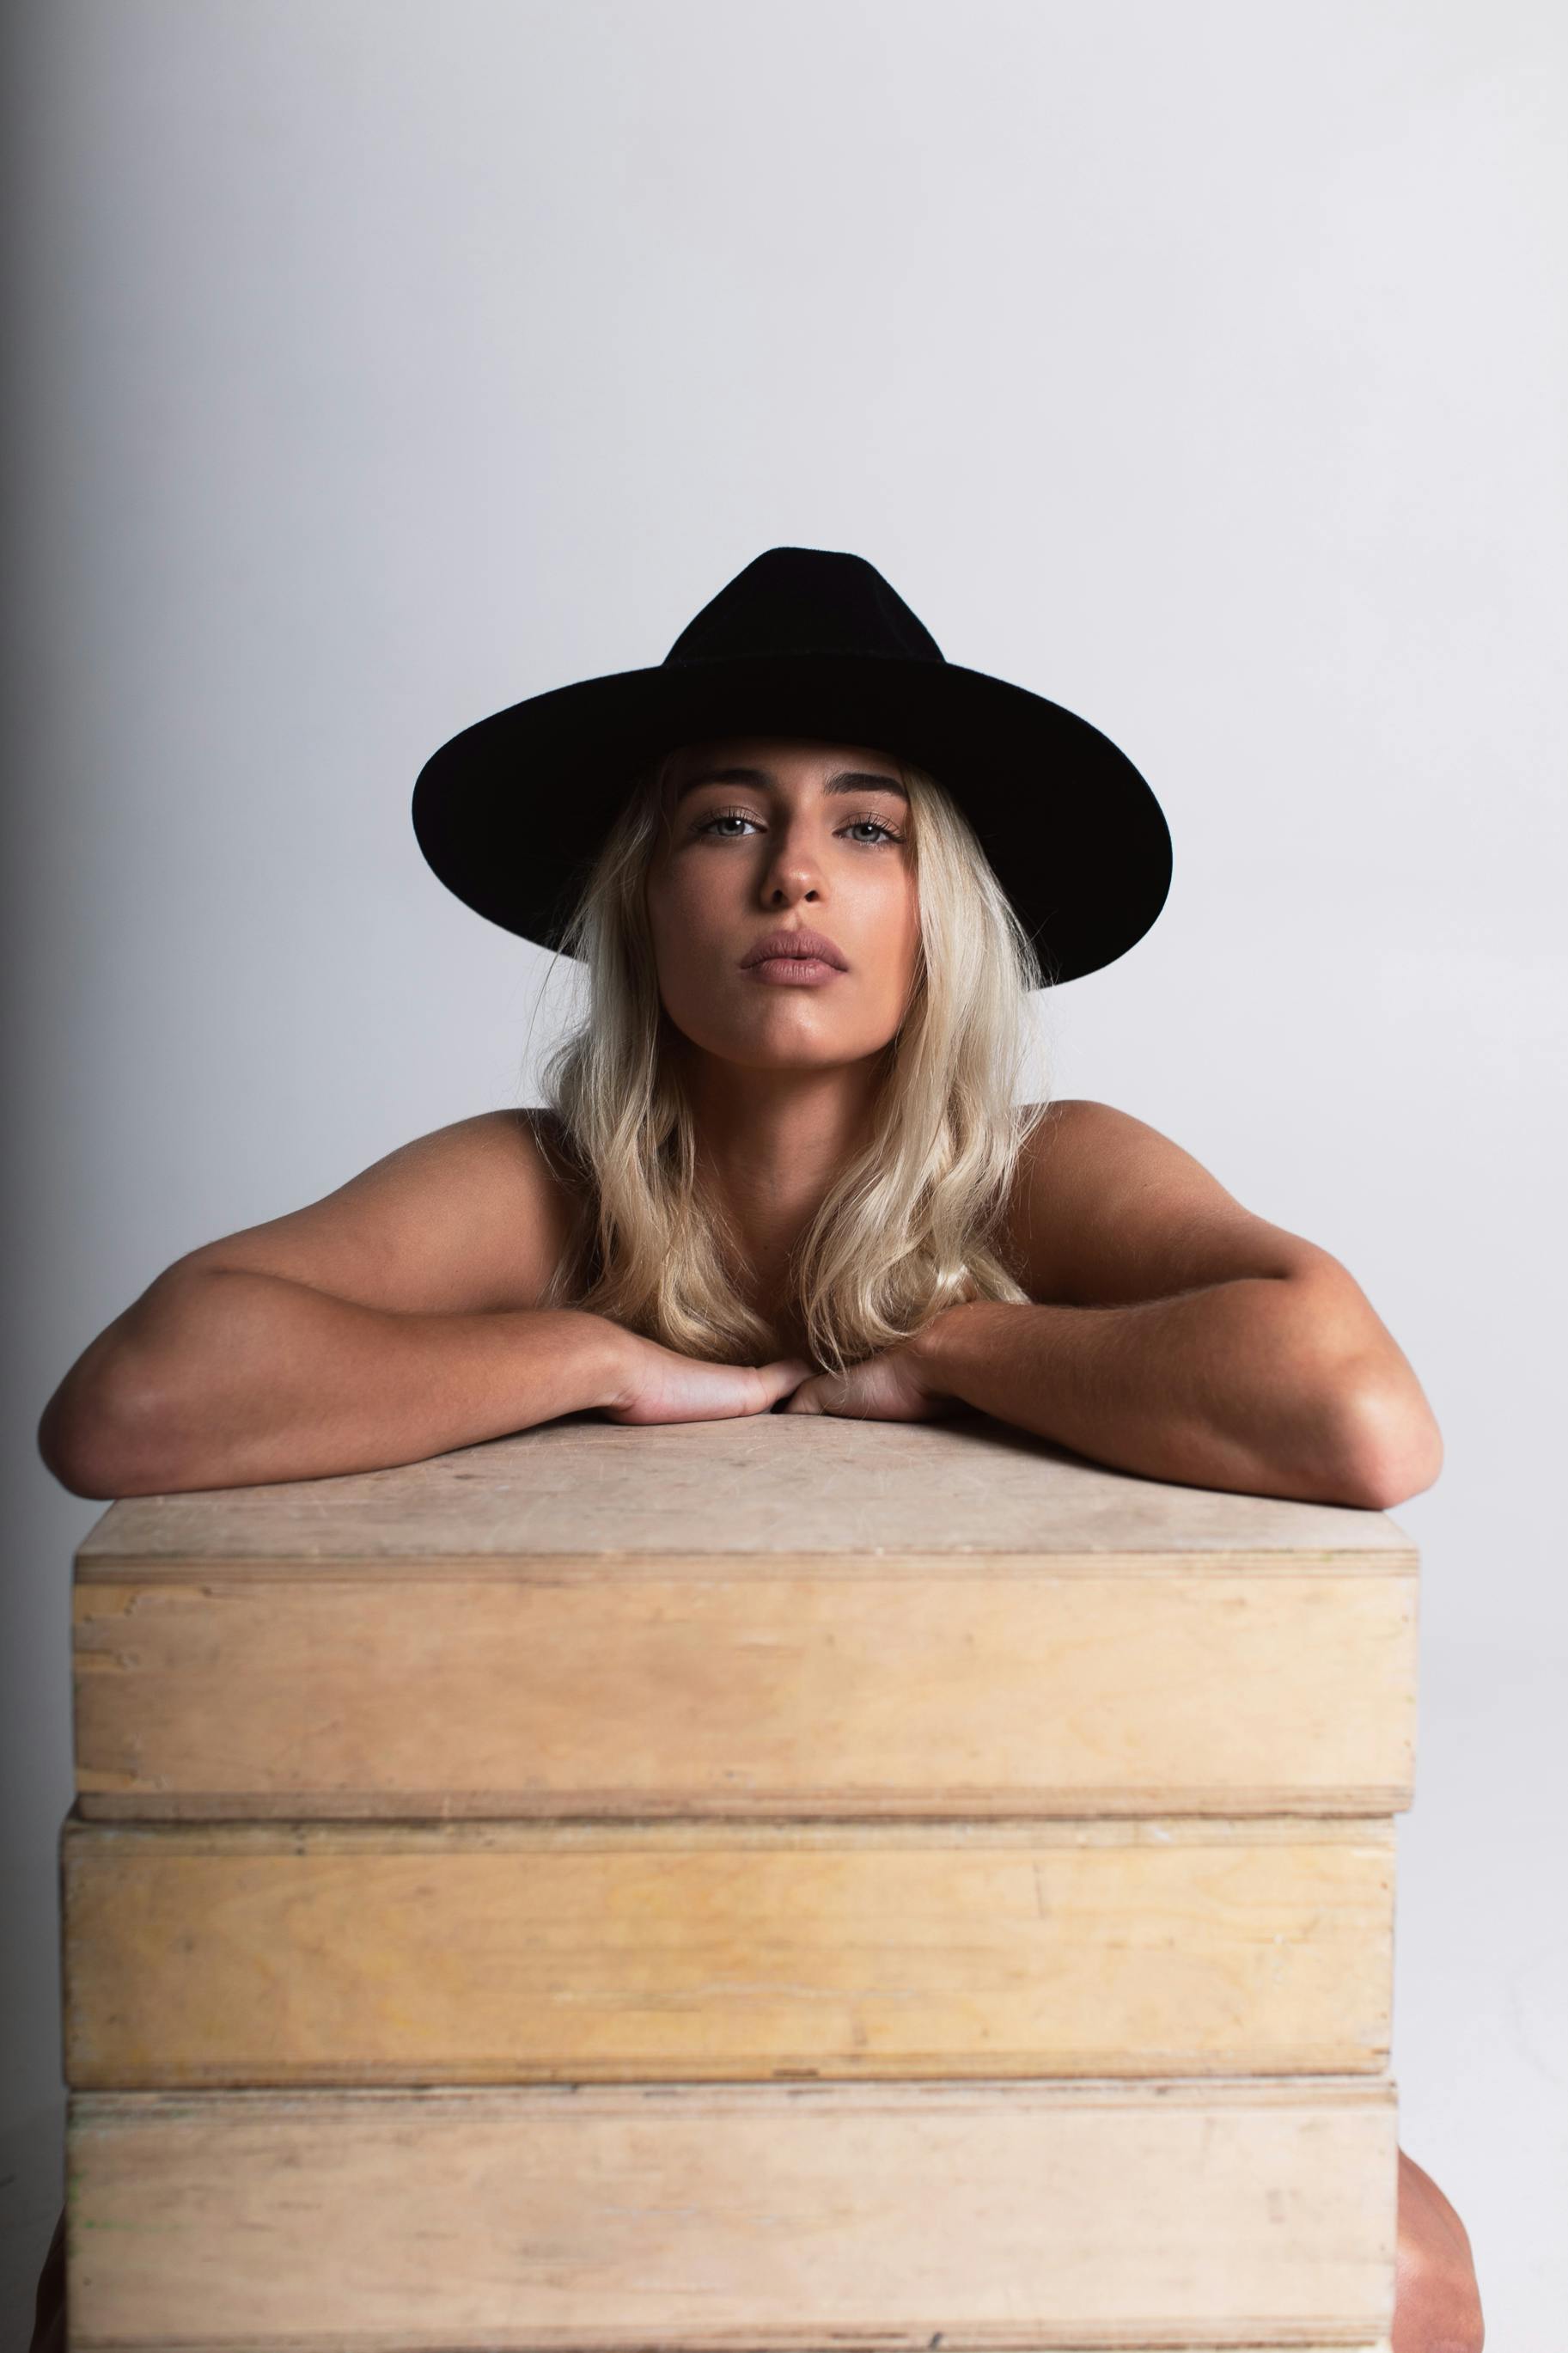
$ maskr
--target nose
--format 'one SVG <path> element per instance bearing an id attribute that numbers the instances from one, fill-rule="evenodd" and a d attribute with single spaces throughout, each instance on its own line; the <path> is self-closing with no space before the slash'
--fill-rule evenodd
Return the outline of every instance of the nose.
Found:
<path id="1" fill-rule="evenodd" d="M 783 823 L 774 852 L 767 863 L 763 880 L 763 896 L 768 906 L 776 908 L 819 900 L 821 884 L 819 871 L 803 825 Z"/>

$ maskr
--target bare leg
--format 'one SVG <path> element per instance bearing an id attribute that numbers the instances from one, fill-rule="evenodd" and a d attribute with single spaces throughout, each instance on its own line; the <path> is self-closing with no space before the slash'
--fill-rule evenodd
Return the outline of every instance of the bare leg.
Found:
<path id="1" fill-rule="evenodd" d="M 1393 2353 L 1482 2353 L 1484 2325 L 1468 2234 L 1456 2210 L 1430 2176 L 1400 2148 L 1399 2155 L 1395 2307 L 1392 2336 Z"/>
<path id="2" fill-rule="evenodd" d="M 36 2287 L 33 2331 L 27 2353 L 65 2353 L 65 2210 L 62 2206 Z"/>

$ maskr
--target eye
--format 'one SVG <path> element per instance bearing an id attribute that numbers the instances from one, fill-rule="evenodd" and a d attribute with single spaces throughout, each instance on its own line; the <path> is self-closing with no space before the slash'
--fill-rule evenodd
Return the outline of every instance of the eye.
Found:
<path id="1" fill-rule="evenodd" d="M 721 810 L 696 826 L 693 830 L 700 835 L 712 835 L 715 839 L 734 839 L 743 837 L 733 833 L 721 833 L 717 829 L 732 823 L 755 824 L 759 822 L 752 812 L 738 808 Z M 866 839 L 863 834 L 858 846 L 871 847 L 879 846 L 879 842 L 900 842 L 904 837 L 877 817 L 868 814 L 850 820 L 837 830 L 844 833 L 852 833 L 868 827 L 879 839 Z"/>
<path id="2" fill-rule="evenodd" d="M 717 813 L 707 820 L 698 824 L 693 829 L 699 834 L 711 833 L 719 826 L 734 821 L 753 823 L 757 821 L 749 811 L 738 809 L 728 809 Z M 727 835 L 721 838 L 736 839 L 735 835 Z"/>

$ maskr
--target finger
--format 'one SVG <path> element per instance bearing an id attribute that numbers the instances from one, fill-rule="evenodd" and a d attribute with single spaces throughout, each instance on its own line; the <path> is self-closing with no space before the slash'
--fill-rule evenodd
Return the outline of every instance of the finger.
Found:
<path id="1" fill-rule="evenodd" d="M 801 1384 L 811 1377 L 812 1366 L 804 1360 L 786 1358 L 774 1361 L 757 1368 L 759 1380 L 770 1404 L 799 1388 Z"/>

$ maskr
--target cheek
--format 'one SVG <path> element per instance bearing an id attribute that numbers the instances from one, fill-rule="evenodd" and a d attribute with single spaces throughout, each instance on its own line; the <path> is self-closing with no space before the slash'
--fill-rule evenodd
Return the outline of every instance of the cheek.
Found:
<path id="1" fill-rule="evenodd" d="M 907 871 L 900 877 L 900 885 L 894 906 L 889 909 L 888 921 L 889 935 L 897 942 L 899 955 L 906 970 L 911 967 L 918 954 L 921 933 L 918 892 L 913 873 Z"/>
<path id="2" fill-rule="evenodd" d="M 729 861 L 698 855 L 680 855 L 658 860 L 648 872 L 647 900 L 651 916 L 662 918 L 673 933 L 695 913 L 723 902 L 727 886 L 723 870 Z"/>
<path id="3" fill-rule="evenodd" d="M 662 853 L 653 860 L 647 871 L 644 886 L 644 900 L 650 923 L 661 944 L 679 929 L 679 913 L 681 896 L 679 869 Z"/>
<path id="4" fill-rule="evenodd" d="M 899 934 L 901 954 L 896 960 L 900 975 L 899 990 L 900 1016 L 907 1011 L 920 966 L 921 948 L 921 926 L 918 893 L 911 876 L 907 899 L 902 908 Z"/>
<path id="5" fill-rule="evenodd" d="M 649 875 L 646 906 L 660 969 L 669 977 L 702 971 L 710 959 L 714 934 L 723 928 L 724 912 L 713 878 L 701 873 L 701 860 L 677 860 L 662 871 Z"/>

